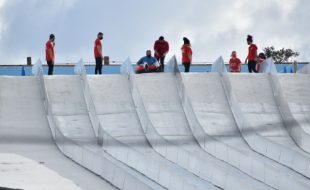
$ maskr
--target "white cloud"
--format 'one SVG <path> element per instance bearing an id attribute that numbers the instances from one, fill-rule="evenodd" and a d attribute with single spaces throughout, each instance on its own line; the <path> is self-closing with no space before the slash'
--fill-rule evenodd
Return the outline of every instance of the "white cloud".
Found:
<path id="1" fill-rule="evenodd" d="M 283 17 L 285 18 L 286 17 L 293 11 L 295 10 L 298 3 L 298 0 L 274 0 L 279 7 L 281 8 Z"/>
<path id="2" fill-rule="evenodd" d="M 155 40 L 162 34 L 170 42 L 171 50 L 169 56 L 175 54 L 180 57 L 180 49 L 182 42 L 182 37 L 186 36 L 191 40 L 194 51 L 194 61 L 212 61 L 222 54 L 227 61 L 232 50 L 237 50 L 241 59 L 245 59 L 247 48 L 245 39 L 247 34 L 252 34 L 261 52 L 263 47 L 273 45 L 279 48 L 285 47 L 294 48 L 301 52 L 300 61 L 309 60 L 310 42 L 308 20 L 310 16 L 310 3 L 306 0 L 262 0 L 258 1 L 246 0 L 237 0 L 233 1 L 225 0 L 214 1 L 192 0 L 172 0 L 166 1 L 162 0 L 144 1 L 140 0 L 110 1 L 92 0 L 88 1 L 68 0 L 29 0 L 25 1 L 19 0 L 11 0 L 1 4 L 5 0 L 0 0 L 0 36 L 2 36 L 0 43 L 1 64 L 7 60 L 14 60 L 18 56 L 25 60 L 25 56 L 31 56 L 35 59 L 39 57 L 44 58 L 44 44 L 51 32 L 56 34 L 56 61 L 65 63 L 78 60 L 81 56 L 87 61 L 93 61 L 93 42 L 98 31 L 103 31 L 105 35 L 103 43 L 105 55 L 109 55 L 112 60 L 124 60 L 130 55 L 133 61 L 144 55 L 146 49 L 152 49 Z"/>
<path id="3" fill-rule="evenodd" d="M 6 1 L 4 0 L 0 0 L 0 41 L 2 37 L 2 32 L 4 31 L 6 27 L 2 16 L 1 13 L 4 7 Z"/>
<path id="4" fill-rule="evenodd" d="M 5 0 L 0 0 L 0 8 L 2 8 L 4 6 L 5 2 Z"/>

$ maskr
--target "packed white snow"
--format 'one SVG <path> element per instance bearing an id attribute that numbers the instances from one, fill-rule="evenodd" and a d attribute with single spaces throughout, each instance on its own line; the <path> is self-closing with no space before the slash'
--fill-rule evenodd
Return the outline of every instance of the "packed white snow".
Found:
<path id="1" fill-rule="evenodd" d="M 19 155 L 13 154 L 0 154 L 0 187 L 4 187 L 17 189 L 30 190 L 80 190 L 82 189 L 71 181 L 67 179 L 62 177 L 54 171 L 49 169 L 43 165 L 39 163 Z"/>

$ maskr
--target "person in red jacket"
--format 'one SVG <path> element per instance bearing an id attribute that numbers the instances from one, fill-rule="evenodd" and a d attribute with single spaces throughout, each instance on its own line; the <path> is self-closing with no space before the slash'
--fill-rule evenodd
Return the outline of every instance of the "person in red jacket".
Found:
<path id="1" fill-rule="evenodd" d="M 233 51 L 231 55 L 231 58 L 229 62 L 230 70 L 230 72 L 239 72 L 237 73 L 241 72 L 241 62 L 239 58 L 238 59 L 236 51 Z"/>
<path id="2" fill-rule="evenodd" d="M 253 37 L 250 35 L 248 35 L 247 38 L 247 42 L 249 46 L 248 51 L 248 55 L 245 61 L 245 64 L 248 63 L 248 67 L 249 73 L 252 73 L 252 71 L 256 73 L 257 73 L 256 67 L 257 61 L 257 49 L 258 49 L 256 45 L 254 44 L 253 43 Z"/>
<path id="3" fill-rule="evenodd" d="M 48 67 L 48 75 L 53 75 L 53 69 L 55 61 L 55 53 L 54 49 L 55 45 L 55 36 L 54 34 L 50 34 L 49 40 L 46 42 L 45 47 L 46 59 Z"/>
<path id="4" fill-rule="evenodd" d="M 182 51 L 182 64 L 183 64 L 185 68 L 185 72 L 189 72 L 190 70 L 190 66 L 192 62 L 192 50 L 191 46 L 190 41 L 188 38 L 184 37 L 183 40 L 184 43 L 181 49 Z"/>
<path id="5" fill-rule="evenodd" d="M 97 36 L 97 39 L 95 40 L 94 47 L 94 54 L 96 63 L 95 70 L 95 74 L 102 74 L 102 66 L 103 58 L 102 49 L 102 45 L 101 41 L 103 38 L 103 33 L 101 32 L 99 32 Z"/>
<path id="6" fill-rule="evenodd" d="M 164 71 L 164 62 L 166 54 L 169 52 L 169 44 L 166 40 L 165 42 L 163 35 L 162 37 L 161 35 L 157 41 L 155 41 L 154 46 L 154 56 L 160 64 L 160 71 Z"/>

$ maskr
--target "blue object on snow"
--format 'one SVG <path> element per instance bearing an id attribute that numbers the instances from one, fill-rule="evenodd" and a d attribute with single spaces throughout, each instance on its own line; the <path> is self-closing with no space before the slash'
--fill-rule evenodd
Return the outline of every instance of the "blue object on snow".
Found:
<path id="1" fill-rule="evenodd" d="M 284 69 L 283 73 L 287 73 L 286 65 L 285 67 L 284 65 Z"/>
<path id="2" fill-rule="evenodd" d="M 21 71 L 21 76 L 25 76 L 26 75 L 24 66 L 22 66 Z"/>

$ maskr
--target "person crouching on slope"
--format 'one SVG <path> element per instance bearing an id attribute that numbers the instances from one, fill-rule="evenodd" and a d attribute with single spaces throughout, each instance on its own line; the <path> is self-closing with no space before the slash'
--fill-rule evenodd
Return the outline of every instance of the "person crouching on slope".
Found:
<path id="1" fill-rule="evenodd" d="M 231 55 L 231 60 L 230 58 L 229 64 L 230 72 L 239 73 L 241 72 L 241 62 L 239 58 L 238 59 L 236 51 L 233 51 Z"/>
<path id="2" fill-rule="evenodd" d="M 158 63 L 156 58 L 154 57 L 152 57 L 152 53 L 151 50 L 147 50 L 146 52 L 146 56 L 142 57 L 137 63 L 138 66 L 137 67 L 135 71 L 136 73 L 151 72 L 156 72 L 158 69 L 159 64 Z"/>
<path id="3" fill-rule="evenodd" d="M 169 51 L 169 44 L 166 40 L 165 42 L 163 35 L 162 37 L 161 35 L 157 41 L 155 41 L 154 46 L 154 57 L 158 60 L 159 64 L 160 62 L 159 71 L 163 72 L 164 70 L 164 63 L 165 57 Z"/>
<path id="4" fill-rule="evenodd" d="M 263 64 L 265 63 L 266 59 L 266 57 L 264 53 L 259 53 L 258 57 L 257 66 L 256 64 L 256 69 L 259 73 L 263 72 Z"/>

